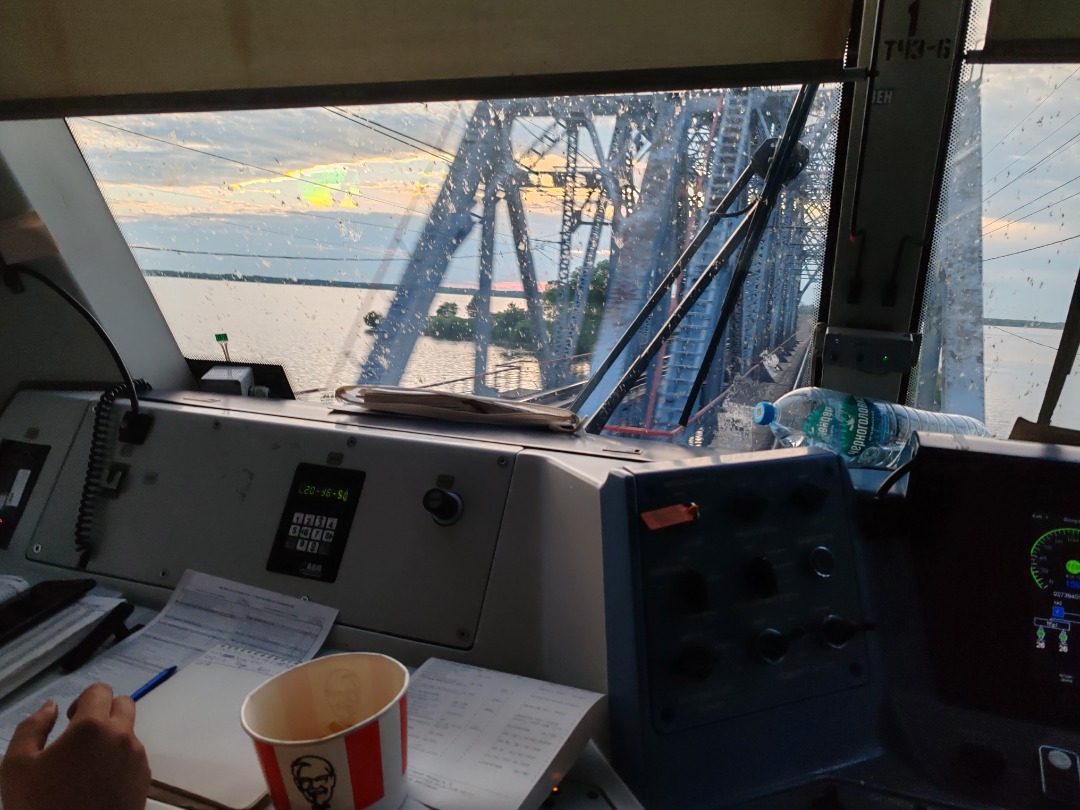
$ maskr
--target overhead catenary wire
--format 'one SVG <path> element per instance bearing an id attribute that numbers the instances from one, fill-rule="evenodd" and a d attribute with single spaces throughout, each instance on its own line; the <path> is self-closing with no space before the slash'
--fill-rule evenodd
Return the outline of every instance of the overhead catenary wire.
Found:
<path id="1" fill-rule="evenodd" d="M 1041 101 L 1030 111 L 1014 125 L 1005 136 L 986 152 L 984 157 L 987 156 L 1008 139 L 1017 128 L 1035 112 L 1067 82 L 1080 70 L 1080 66 L 1067 77 L 1060 83 Z"/>
<path id="2" fill-rule="evenodd" d="M 1009 221 L 991 230 L 982 232 L 986 236 L 1008 227 L 1052 208 L 1078 196 L 1080 196 L 1080 192 L 1076 192 L 1018 218 Z"/>
<path id="3" fill-rule="evenodd" d="M 132 249 L 173 253 L 189 255 L 206 255 L 218 257 L 270 259 L 312 261 L 359 262 L 379 262 L 388 260 L 393 261 L 403 261 L 411 258 L 408 254 L 397 257 L 380 256 L 376 257 L 346 257 L 304 256 L 276 254 L 241 253 L 218 251 L 210 251 L 137 245 L 128 245 Z M 513 255 L 511 250 L 493 253 L 497 256 Z M 467 259 L 478 258 L 478 256 L 455 256 L 455 258 Z"/>
<path id="4" fill-rule="evenodd" d="M 283 211 L 275 205 L 261 205 L 248 201 L 244 203 L 252 208 L 272 211 L 276 215 L 299 215 L 328 220 L 340 223 L 345 222 L 352 224 L 383 229 L 396 230 L 396 225 L 375 222 L 370 220 L 359 219 L 347 212 L 342 211 L 337 214 L 321 214 L 316 212 L 290 208 Z M 127 182 L 120 183 L 111 180 L 103 184 L 129 187 L 142 188 L 158 193 L 204 200 L 215 202 L 221 202 L 225 198 L 207 195 L 176 191 L 167 187 L 156 186 Z M 122 201 L 128 203 L 143 203 L 143 200 L 133 199 Z M 422 230 L 417 229 L 408 231 L 409 233 L 420 234 Z"/>
<path id="5" fill-rule="evenodd" d="M 227 217 L 241 215 L 245 212 L 209 214 L 183 213 L 183 217 L 196 217 L 232 226 L 247 228 L 273 234 L 338 246 L 344 249 L 372 252 L 377 252 L 377 248 L 369 248 L 342 242 L 331 242 L 244 224 L 231 221 Z M 382 223 L 378 223 L 349 216 L 345 211 L 339 216 L 289 208 L 285 212 L 273 206 L 254 206 L 255 208 L 263 208 L 279 217 L 298 215 L 312 217 L 334 222 L 397 231 L 400 226 Z M 111 183 L 117 185 L 145 188 L 165 194 L 216 201 L 221 198 L 204 195 L 175 191 L 166 188 L 133 183 Z M 152 205 L 158 207 L 165 207 L 163 202 L 137 199 L 125 199 L 124 204 Z M 405 233 L 420 236 L 424 230 L 420 228 L 410 229 L 406 227 Z M 497 241 L 505 246 L 512 247 L 512 243 L 504 236 L 497 236 Z M 262 214 L 250 214 L 254 216 L 265 216 Z"/>
<path id="6" fill-rule="evenodd" d="M 1080 174 L 1042 194 L 1026 202 L 993 220 L 985 226 L 983 231 L 984 235 L 988 234 L 1000 229 L 987 230 L 991 226 L 1044 197 L 1080 179 Z M 1076 194 L 1073 194 L 1046 207 L 1048 208 L 1072 198 Z M 1006 227 L 1013 222 L 1025 218 L 1031 214 L 1016 220 L 1011 220 L 1001 227 Z"/>
<path id="7" fill-rule="evenodd" d="M 408 147 L 416 150 L 447 163 L 452 163 L 453 155 L 447 152 L 438 153 L 431 150 L 437 147 L 431 147 L 423 142 L 412 138 L 389 127 L 384 126 L 358 115 L 345 112 L 341 108 L 331 107 L 322 107 L 323 110 L 352 123 L 367 129 Z"/>
<path id="8" fill-rule="evenodd" d="M 230 220 L 227 214 L 189 214 L 182 216 L 199 219 L 231 228 L 238 228 L 252 231 L 263 234 L 283 236 L 290 240 L 298 240 L 312 243 L 329 248 L 382 254 L 378 249 L 344 242 L 330 241 L 243 223 Z M 143 202 L 142 205 L 154 208 L 164 208 L 164 204 L 153 202 Z M 154 215 L 165 217 L 164 213 Z M 128 248 L 137 247 L 130 244 Z M 152 249 L 145 246 L 144 249 Z"/>
<path id="9" fill-rule="evenodd" d="M 1048 345 L 1008 330 L 994 324 L 986 324 L 989 326 L 1011 336 L 1053 351 L 1057 351 L 1057 347 Z"/>
<path id="10" fill-rule="evenodd" d="M 1003 173 L 1008 171 L 1014 165 L 1032 152 L 1056 134 L 1062 129 L 1077 118 L 1080 117 L 1080 113 L 1077 113 L 1054 130 L 1025 152 L 1017 157 L 1009 164 L 991 177 L 983 182 L 984 187 Z"/>
<path id="11" fill-rule="evenodd" d="M 465 127 L 448 119 L 441 119 L 427 112 L 413 112 L 414 115 L 433 124 L 452 129 L 464 135 L 467 131 Z M 454 112 L 455 119 L 463 114 L 458 107 L 455 107 Z M 421 103 L 414 103 L 413 106 L 419 106 L 422 110 L 426 107 Z"/>
<path id="12" fill-rule="evenodd" d="M 220 160 L 260 171 L 286 179 L 292 180 L 371 202 L 378 203 L 392 207 L 408 210 L 406 206 L 383 199 L 318 182 L 294 173 L 292 174 L 261 166 L 177 142 L 140 132 L 92 118 L 85 118 L 84 120 L 135 136 Z"/>
<path id="13" fill-rule="evenodd" d="M 1017 251 L 984 259 L 984 263 L 991 261 L 1037 250 L 1078 239 L 1080 235 L 1075 235 L 1048 243 Z"/>
<path id="14" fill-rule="evenodd" d="M 1025 176 L 1029 174 L 1042 164 L 1058 155 L 1068 148 L 1076 144 L 1080 137 L 1080 133 L 1078 133 L 1059 146 L 1028 168 L 990 194 L 985 196 L 983 200 L 984 203 L 988 201 Z"/>

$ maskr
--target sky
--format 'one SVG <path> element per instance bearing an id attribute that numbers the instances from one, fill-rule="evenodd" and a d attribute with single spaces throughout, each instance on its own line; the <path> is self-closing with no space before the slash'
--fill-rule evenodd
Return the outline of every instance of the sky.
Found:
<path id="1" fill-rule="evenodd" d="M 142 269 L 393 282 L 398 278 L 444 181 L 475 102 L 444 103 L 73 119 L 69 123 Z M 1023 65 L 976 68 L 982 121 L 984 309 L 988 317 L 1059 321 L 1064 319 L 1080 260 L 1080 75 L 1076 66 Z M 549 187 L 526 192 L 525 201 L 534 257 L 540 278 L 552 278 L 557 270 L 560 191 Z M 534 118 L 513 127 L 517 158 L 541 171 L 562 169 L 561 143 L 540 159 L 528 151 L 550 119 Z M 513 241 L 504 208 L 500 205 L 495 252 L 496 281 L 512 284 L 518 277 Z M 458 249 L 445 283 L 474 285 L 478 274 L 478 226 Z M 581 258 L 585 227 L 574 246 L 575 264 Z M 605 144 L 610 135 L 610 120 L 598 122 Z M 581 139 L 587 162 L 596 162 L 586 138 Z"/>
<path id="2" fill-rule="evenodd" d="M 1080 266 L 1080 74 L 1076 65 L 1009 65 L 988 67 L 974 76 L 981 81 L 983 172 L 983 263 L 984 309 L 986 316 L 1063 322 Z"/>
<path id="3" fill-rule="evenodd" d="M 475 102 L 327 108 L 71 119 L 69 125 L 142 269 L 391 282 L 397 279 L 424 226 L 426 216 L 442 187 Z M 549 186 L 524 193 L 532 249 L 541 276 L 551 276 L 557 268 L 560 194 Z M 479 263 L 478 226 L 456 252 L 446 283 L 475 285 Z M 517 279 L 517 264 L 504 205 L 499 208 L 495 254 L 495 280 Z M 540 171 L 561 168 L 561 159 L 553 152 L 541 158 L 526 153 L 534 137 L 550 120 L 536 119 L 514 127 L 516 147 L 532 167 Z"/>

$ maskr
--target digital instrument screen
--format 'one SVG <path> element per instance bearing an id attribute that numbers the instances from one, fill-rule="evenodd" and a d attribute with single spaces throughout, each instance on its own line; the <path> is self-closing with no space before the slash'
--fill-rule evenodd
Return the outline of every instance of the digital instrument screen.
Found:
<path id="1" fill-rule="evenodd" d="M 945 698 L 955 704 L 1058 726 L 1080 725 L 1080 553 L 1080 463 L 1058 458 L 1035 458 L 966 451 L 920 450 L 909 480 L 908 494 L 912 557 L 920 593 L 923 622 L 936 683 Z"/>
<path id="2" fill-rule="evenodd" d="M 1030 548 L 1030 570 L 1033 587 L 1033 617 L 1030 642 L 1035 653 L 1034 659 L 1039 669 L 1062 684 L 1074 685 L 1080 659 L 1080 638 L 1074 639 L 1073 624 L 1080 623 L 1080 518 L 1036 512 L 1033 516 L 1033 524 L 1039 534 Z"/>
<path id="3" fill-rule="evenodd" d="M 303 463 L 297 466 L 267 564 L 268 571 L 328 582 L 335 581 L 342 559 L 365 477 L 365 472 Z"/>

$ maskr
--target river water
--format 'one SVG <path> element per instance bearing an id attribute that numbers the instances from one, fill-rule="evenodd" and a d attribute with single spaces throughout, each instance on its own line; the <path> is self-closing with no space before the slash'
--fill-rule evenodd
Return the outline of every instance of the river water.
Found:
<path id="1" fill-rule="evenodd" d="M 1017 416 L 1021 416 L 1033 421 L 1038 417 L 1057 347 L 1062 334 L 1061 330 L 1032 328 L 984 326 L 984 347 L 986 415 L 985 423 L 998 437 L 1007 437 Z M 1080 363 L 1075 363 L 1064 388 L 1052 424 L 1080 430 Z"/>
<path id="2" fill-rule="evenodd" d="M 286 368 L 294 391 L 323 391 L 355 382 L 357 369 L 373 343 L 361 319 L 368 311 L 386 312 L 393 295 L 392 291 L 243 282 L 150 277 L 149 284 L 185 356 L 216 359 L 224 355 L 214 335 L 226 332 L 231 360 L 279 363 Z M 1034 420 L 1040 408 L 1061 330 L 986 326 L 984 332 L 986 424 L 998 436 L 1006 438 L 1017 415 Z M 401 384 L 419 387 L 474 374 L 474 344 L 420 337 Z M 537 362 L 524 352 L 491 347 L 488 357 L 489 372 L 498 367 L 499 389 L 539 388 Z M 1080 364 L 1067 382 L 1053 423 L 1080 429 Z M 470 296 L 439 294 L 433 306 L 453 301 L 463 316 Z M 494 297 L 494 307 L 498 312 L 513 302 L 524 308 L 523 299 Z M 463 382 L 459 390 L 471 391 L 471 385 Z"/>

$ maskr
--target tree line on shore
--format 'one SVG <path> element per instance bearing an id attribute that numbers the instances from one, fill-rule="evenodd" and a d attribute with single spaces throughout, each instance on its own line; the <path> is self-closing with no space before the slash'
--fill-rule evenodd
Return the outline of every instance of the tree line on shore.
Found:
<path id="1" fill-rule="evenodd" d="M 459 315 L 459 305 L 453 302 L 443 302 L 427 320 L 424 335 L 438 339 L 461 341 L 474 339 L 478 312 L 478 297 L 474 295 L 465 308 L 465 316 Z M 609 262 L 604 260 L 597 263 L 590 281 L 582 326 L 575 350 L 576 355 L 591 352 L 596 342 L 606 295 Z M 511 302 L 504 310 L 491 314 L 491 340 L 495 345 L 510 348 L 528 349 L 535 345 L 530 319 L 526 309 Z M 558 289 L 551 284 L 541 297 L 545 321 L 549 330 L 553 327 L 558 303 Z M 370 311 L 364 317 L 364 323 L 371 329 L 376 328 L 383 318 L 380 312 Z M 572 298 L 575 294 L 580 281 L 581 267 L 572 272 L 568 281 Z"/>

